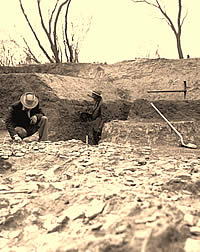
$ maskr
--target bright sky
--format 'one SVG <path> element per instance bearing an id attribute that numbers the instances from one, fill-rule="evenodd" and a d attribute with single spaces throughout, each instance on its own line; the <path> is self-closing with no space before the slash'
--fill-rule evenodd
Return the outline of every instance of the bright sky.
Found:
<path id="1" fill-rule="evenodd" d="M 178 58 L 175 37 L 170 28 L 165 21 L 160 19 L 162 17 L 158 11 L 149 5 L 141 4 L 135 4 L 130 0 L 72 0 L 70 10 L 71 18 L 76 21 L 87 20 L 88 17 L 93 16 L 92 20 L 91 27 L 80 49 L 80 62 L 103 62 L 112 63 L 124 60 L 130 60 L 139 57 L 146 57 L 155 58 L 155 52 L 158 49 L 161 58 Z M 36 53 L 38 52 L 37 45 L 21 11 L 19 5 L 18 0 L 9 0 L 5 1 L 1 0 L 0 17 L 0 32 L 1 40 L 9 36 L 14 39 L 19 40 L 20 36 L 24 36 Z M 192 57 L 200 57 L 200 36 L 199 27 L 200 19 L 199 15 L 200 5 L 200 0 L 183 0 L 183 16 L 188 9 L 188 15 L 183 26 L 182 35 L 182 44 L 184 56 L 188 54 Z M 37 20 L 36 0 L 23 0 L 25 8 L 36 28 L 40 33 L 39 24 Z M 177 10 L 177 4 L 178 0 L 161 0 L 166 7 L 167 11 L 176 24 Z M 44 7 L 48 10 L 47 5 L 53 0 L 41 0 Z"/>

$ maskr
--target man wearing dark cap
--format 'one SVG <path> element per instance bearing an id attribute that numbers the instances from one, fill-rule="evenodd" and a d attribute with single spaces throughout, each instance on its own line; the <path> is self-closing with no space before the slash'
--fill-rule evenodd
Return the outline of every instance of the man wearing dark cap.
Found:
<path id="1" fill-rule="evenodd" d="M 92 114 L 93 128 L 92 126 L 93 134 L 94 144 L 98 144 L 99 140 L 100 141 L 102 130 L 103 125 L 102 114 L 102 96 L 101 91 L 92 91 L 92 97 L 95 103 L 94 106 Z"/>
<path id="2" fill-rule="evenodd" d="M 9 107 L 9 111 L 5 123 L 6 121 L 6 127 L 12 139 L 17 142 L 21 142 L 24 138 L 31 136 L 38 131 L 39 135 L 39 141 L 44 141 L 48 140 L 48 119 L 43 112 L 39 105 L 39 103 L 38 99 L 33 92 L 27 92 L 20 97 L 20 101 L 18 101 L 13 104 Z"/>
<path id="3" fill-rule="evenodd" d="M 93 143 L 97 145 L 100 140 L 101 134 L 104 122 L 102 118 L 102 110 L 101 112 L 102 104 L 102 96 L 101 91 L 92 91 L 91 94 L 88 94 L 89 97 L 93 99 L 94 103 L 93 109 L 92 113 L 83 112 L 80 116 L 82 122 L 90 122 L 90 126 L 92 129 L 92 135 Z"/>

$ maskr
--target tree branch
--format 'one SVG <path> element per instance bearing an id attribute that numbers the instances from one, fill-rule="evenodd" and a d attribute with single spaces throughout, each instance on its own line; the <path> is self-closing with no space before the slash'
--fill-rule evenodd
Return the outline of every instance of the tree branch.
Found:
<path id="1" fill-rule="evenodd" d="M 177 34 L 177 32 L 175 27 L 172 21 L 165 11 L 163 9 L 160 4 L 158 0 L 156 0 L 158 8 L 164 16 L 168 22 L 168 23 L 175 34 L 176 36 Z"/>
<path id="2" fill-rule="evenodd" d="M 176 38 L 177 46 L 179 57 L 181 59 L 183 58 L 183 54 L 181 46 L 181 29 L 185 19 L 187 15 L 187 13 L 181 21 L 182 5 L 181 6 L 182 0 L 178 0 L 178 12 L 177 21 L 178 27 L 176 31 L 176 29 L 172 21 L 172 20 L 167 13 L 165 9 L 165 8 L 162 7 L 159 0 L 154 0 L 155 2 L 153 3 L 148 0 L 131 0 L 135 3 L 144 3 L 152 6 L 158 9 L 164 17 L 164 19 L 171 28 L 174 33 Z"/>
<path id="3" fill-rule="evenodd" d="M 68 16 L 69 6 L 71 2 L 71 0 L 69 0 L 65 14 L 65 36 L 66 42 L 70 55 L 70 62 L 74 61 L 73 60 L 73 54 L 72 49 L 69 42 L 68 35 Z M 66 56 L 68 60 L 68 56 L 66 54 Z"/>
<path id="4" fill-rule="evenodd" d="M 41 43 L 38 37 L 37 36 L 37 35 L 32 26 L 26 14 L 22 4 L 22 0 L 19 0 L 20 6 L 20 7 L 25 18 L 35 38 L 40 48 L 43 52 L 44 54 L 51 63 L 53 63 L 53 61 L 44 48 Z"/>
<path id="5" fill-rule="evenodd" d="M 32 58 L 34 61 L 35 62 L 39 64 L 42 63 L 38 61 L 38 60 L 33 53 L 30 48 L 26 40 L 25 39 L 24 37 L 23 40 L 26 46 L 26 50 L 29 50 L 28 51 L 28 52 L 32 57 Z M 24 52 L 27 53 L 26 51 Z"/>
<path id="6" fill-rule="evenodd" d="M 50 31 L 49 33 L 44 23 L 43 17 L 40 4 L 40 0 L 37 0 L 38 5 L 38 9 L 41 23 L 43 29 L 47 37 L 51 47 L 52 51 L 54 55 L 55 56 L 56 56 L 55 53 L 56 55 L 55 47 L 51 38 L 51 36 Z"/>
<path id="7" fill-rule="evenodd" d="M 173 31 L 176 35 L 176 30 L 171 20 L 160 4 L 158 0 L 156 0 L 156 4 L 153 3 L 146 0 L 131 0 L 132 2 L 137 3 L 144 3 L 154 7 L 160 10 L 160 11 L 164 16 L 166 20 L 168 25 L 172 28 Z"/>
<path id="8" fill-rule="evenodd" d="M 54 23 L 54 28 L 53 32 L 54 42 L 55 49 L 57 52 L 58 55 L 57 42 L 57 24 L 60 13 L 65 4 L 67 4 L 68 1 L 72 1 L 70 0 L 66 0 L 59 6 Z"/>
<path id="9" fill-rule="evenodd" d="M 131 0 L 132 2 L 137 3 L 146 3 L 147 4 L 155 7 L 158 8 L 158 6 L 148 1 L 144 0 Z"/>
<path id="10" fill-rule="evenodd" d="M 56 4 L 55 5 L 53 10 L 52 11 L 49 21 L 49 32 L 51 35 L 51 25 L 53 17 L 54 14 L 58 4 L 59 0 L 57 0 Z"/>
<path id="11" fill-rule="evenodd" d="M 68 63 L 69 61 L 68 55 L 67 48 L 68 50 L 67 44 L 65 38 L 65 31 L 63 30 L 65 30 L 63 26 L 62 25 L 62 30 L 63 40 L 64 48 L 65 56 Z"/>
<path id="12" fill-rule="evenodd" d="M 179 9 L 178 10 L 177 24 L 178 26 L 178 33 L 181 34 L 181 15 L 182 9 L 181 0 L 178 0 Z"/>
<path id="13" fill-rule="evenodd" d="M 182 27 L 185 20 L 188 14 L 188 10 L 187 10 L 185 15 L 182 20 L 181 24 L 181 28 Z"/>

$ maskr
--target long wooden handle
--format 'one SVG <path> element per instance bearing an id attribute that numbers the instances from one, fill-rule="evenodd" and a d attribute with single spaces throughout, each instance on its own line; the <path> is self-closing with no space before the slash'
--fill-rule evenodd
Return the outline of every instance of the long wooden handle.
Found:
<path id="1" fill-rule="evenodd" d="M 181 139 L 181 141 L 183 137 L 182 136 L 176 129 L 167 119 L 166 117 L 165 119 L 165 117 L 158 109 L 153 103 L 150 103 L 151 105 L 157 112 L 168 124 L 175 132 Z"/>

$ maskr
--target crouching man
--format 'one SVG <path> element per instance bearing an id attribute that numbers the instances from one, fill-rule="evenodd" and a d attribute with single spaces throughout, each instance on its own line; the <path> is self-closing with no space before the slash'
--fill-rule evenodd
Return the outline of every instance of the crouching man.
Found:
<path id="1" fill-rule="evenodd" d="M 39 105 L 39 103 L 38 99 L 35 95 L 35 94 L 31 92 L 27 92 L 20 97 L 20 101 L 18 101 L 11 105 L 9 108 L 8 114 L 5 123 L 6 123 L 6 127 L 12 139 L 17 142 L 21 142 L 24 138 L 31 136 L 37 132 L 38 130 L 39 136 L 38 142 L 39 141 L 44 141 L 48 140 L 48 119 L 43 112 Z"/>

